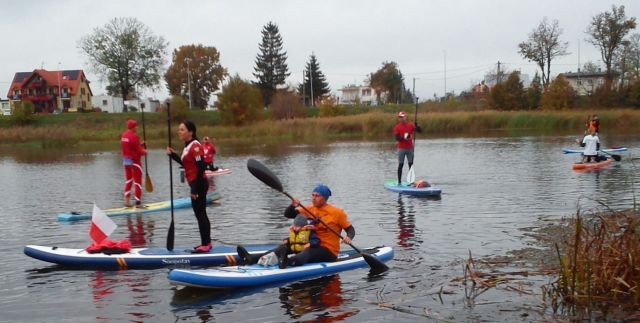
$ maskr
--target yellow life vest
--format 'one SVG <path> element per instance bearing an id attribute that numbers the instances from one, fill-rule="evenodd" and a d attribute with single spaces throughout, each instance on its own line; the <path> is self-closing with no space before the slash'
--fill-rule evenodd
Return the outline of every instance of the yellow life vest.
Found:
<path id="1" fill-rule="evenodd" d="M 312 232 L 315 227 L 308 225 L 301 228 L 297 231 L 292 227 L 290 228 L 289 237 L 290 250 L 294 253 L 298 253 L 304 250 L 305 245 L 310 242 L 310 237 Z"/>

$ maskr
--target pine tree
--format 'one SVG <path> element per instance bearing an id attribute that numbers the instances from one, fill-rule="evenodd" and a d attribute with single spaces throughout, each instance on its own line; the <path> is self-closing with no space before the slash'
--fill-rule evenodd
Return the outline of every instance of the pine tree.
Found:
<path id="1" fill-rule="evenodd" d="M 278 85 L 284 84 L 286 79 L 290 74 L 286 62 L 287 56 L 283 49 L 283 41 L 276 24 L 270 22 L 262 28 L 262 41 L 259 47 L 260 52 L 257 57 L 253 75 L 257 78 L 257 82 L 254 83 L 260 90 L 263 96 L 265 106 L 269 105 L 272 97 L 276 90 Z"/>
<path id="2" fill-rule="evenodd" d="M 314 105 L 318 98 L 321 98 L 330 92 L 330 89 L 325 76 L 321 71 L 315 55 L 312 53 L 304 71 L 303 83 L 298 86 L 298 93 L 304 97 L 305 105 Z"/>

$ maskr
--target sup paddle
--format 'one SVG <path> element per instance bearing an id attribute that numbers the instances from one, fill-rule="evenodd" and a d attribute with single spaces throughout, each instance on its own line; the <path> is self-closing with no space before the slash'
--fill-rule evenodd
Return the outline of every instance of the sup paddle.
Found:
<path id="1" fill-rule="evenodd" d="M 616 154 L 612 154 L 603 150 L 601 150 L 599 151 L 610 156 L 616 161 L 618 162 L 621 161 L 621 156 Z"/>
<path id="2" fill-rule="evenodd" d="M 249 159 L 247 162 L 247 167 L 250 173 L 265 184 L 287 196 L 291 201 L 295 200 L 290 194 L 283 190 L 283 186 L 277 176 L 270 171 L 265 165 L 254 159 Z M 375 257 L 369 254 L 364 253 L 352 244 L 347 244 L 362 256 L 370 267 L 371 268 L 370 273 L 376 275 L 387 271 L 389 268 L 383 263 Z M 309 214 L 312 216 L 322 224 L 330 231 L 334 234 L 343 239 L 340 233 L 335 231 L 319 218 L 317 217 L 301 204 L 300 206 Z"/>
<path id="3" fill-rule="evenodd" d="M 148 166 L 147 159 L 148 159 L 145 155 L 145 190 L 150 193 L 153 192 L 153 184 L 151 179 L 148 173 Z M 143 133 L 143 139 L 145 143 L 145 149 L 147 148 L 146 145 L 146 133 L 145 129 L 144 108 L 144 103 L 141 103 L 141 114 Z"/>
<path id="4" fill-rule="evenodd" d="M 175 228 L 174 221 L 174 212 L 173 191 L 172 168 L 172 160 L 171 156 L 168 156 L 169 162 L 169 168 L 170 190 L 170 198 L 171 220 L 168 232 L 166 246 L 167 250 L 172 251 L 174 247 Z M 171 103 L 167 102 L 167 114 L 168 136 L 168 146 L 171 147 L 171 121 L 170 104 Z"/>

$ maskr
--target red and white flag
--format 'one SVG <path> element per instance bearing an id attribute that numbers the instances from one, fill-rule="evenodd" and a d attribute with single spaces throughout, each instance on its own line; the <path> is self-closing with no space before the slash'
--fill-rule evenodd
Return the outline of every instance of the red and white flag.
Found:
<path id="1" fill-rule="evenodd" d="M 96 243 L 100 243 L 105 239 L 115 230 L 117 226 L 114 221 L 109 218 L 105 213 L 94 204 L 93 209 L 92 216 L 92 220 L 89 234 L 92 240 Z"/>

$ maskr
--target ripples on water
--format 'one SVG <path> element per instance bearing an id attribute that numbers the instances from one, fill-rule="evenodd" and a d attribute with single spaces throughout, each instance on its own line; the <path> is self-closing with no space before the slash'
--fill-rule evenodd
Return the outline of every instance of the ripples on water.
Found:
<path id="1" fill-rule="evenodd" d="M 221 204 L 209 207 L 215 243 L 253 243 L 280 242 L 286 235 L 290 221 L 281 216 L 289 201 L 287 197 L 261 183 L 246 171 L 246 159 L 258 158 L 280 178 L 286 192 L 308 203 L 312 187 L 321 182 L 330 186 L 333 192 L 330 202 L 346 209 L 357 231 L 355 246 L 390 245 L 395 248 L 395 260 L 389 263 L 391 271 L 377 279 L 367 278 L 365 269 L 309 281 L 238 292 L 215 292 L 172 287 L 167 280 L 168 269 L 112 272 L 67 269 L 28 258 L 21 253 L 25 244 L 53 245 L 78 248 L 88 246 L 88 222 L 57 223 L 56 214 L 70 211 L 90 211 L 94 202 L 104 209 L 120 204 L 123 178 L 119 153 L 102 153 L 58 156 L 53 160 L 9 156 L 0 159 L 3 197 L 0 206 L 3 240 L 0 249 L 7 256 L 3 262 L 3 291 L 0 301 L 1 321 L 93 321 L 97 320 L 168 321 L 183 319 L 190 321 L 269 321 L 351 319 L 362 321 L 415 321 L 427 306 L 436 318 L 501 320 L 482 308 L 469 308 L 462 305 L 464 295 L 453 294 L 442 303 L 426 291 L 461 274 L 460 266 L 452 264 L 467 257 L 470 251 L 476 256 L 503 255 L 528 243 L 520 228 L 536 226 L 537 221 L 572 216 L 578 207 L 587 210 L 597 207 L 596 198 L 616 207 L 630 207 L 633 200 L 633 183 L 638 186 L 638 174 L 626 153 L 622 163 L 598 172 L 580 174 L 570 171 L 570 163 L 578 157 L 560 153 L 574 139 L 566 137 L 536 138 L 442 139 L 417 141 L 415 173 L 443 189 L 442 198 L 416 198 L 396 195 L 383 189 L 383 181 L 395 178 L 396 158 L 393 143 L 342 143 L 319 147 L 296 146 L 276 151 L 266 150 L 255 155 L 237 155 L 223 151 L 218 164 L 233 169 L 233 174 L 216 178 L 216 187 L 223 197 Z M 169 211 L 150 215 L 114 218 L 119 227 L 112 239 L 130 239 L 135 246 L 164 246 L 170 216 Z M 149 160 L 149 173 L 154 183 L 154 193 L 145 195 L 147 201 L 167 200 L 169 195 L 168 162 L 162 151 L 152 151 Z M 189 248 L 199 243 L 196 223 L 191 210 L 175 210 L 176 228 L 176 246 Z M 179 182 L 178 169 L 174 167 L 174 197 L 188 196 L 188 188 Z M 618 138 L 617 144 L 637 148 L 640 138 Z M 377 303 L 399 304 L 406 312 L 381 309 Z"/>

